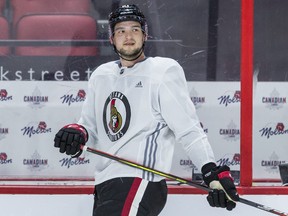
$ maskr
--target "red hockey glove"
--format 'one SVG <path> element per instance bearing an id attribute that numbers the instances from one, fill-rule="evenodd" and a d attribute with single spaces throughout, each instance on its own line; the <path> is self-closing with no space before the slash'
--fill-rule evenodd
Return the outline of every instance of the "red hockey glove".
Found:
<path id="1" fill-rule="evenodd" d="M 213 163 L 208 163 L 202 167 L 203 181 L 213 190 L 207 195 L 207 200 L 212 207 L 220 207 L 225 208 L 230 211 L 231 210 L 236 207 L 236 201 L 239 201 L 239 197 L 236 188 L 234 184 L 234 180 L 231 175 L 229 167 L 225 165 L 223 166 L 217 166 Z"/>
<path id="2" fill-rule="evenodd" d="M 83 126 L 76 124 L 70 124 L 65 126 L 61 129 L 59 131 L 55 136 L 54 141 L 54 147 L 61 148 L 58 150 L 62 153 L 66 152 L 67 155 L 71 155 L 73 157 L 79 157 L 83 151 L 80 149 L 80 145 L 85 145 L 88 139 L 88 135 L 87 131 Z"/>

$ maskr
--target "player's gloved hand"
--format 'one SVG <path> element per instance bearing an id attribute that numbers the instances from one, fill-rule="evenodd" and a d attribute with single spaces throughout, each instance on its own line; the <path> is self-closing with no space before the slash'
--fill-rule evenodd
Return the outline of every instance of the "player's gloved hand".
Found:
<path id="1" fill-rule="evenodd" d="M 80 149 L 80 145 L 85 145 L 88 139 L 88 134 L 86 129 L 82 126 L 78 124 L 68 124 L 59 130 L 54 139 L 54 147 L 61 148 L 58 150 L 62 153 L 66 152 L 67 155 L 71 155 L 73 157 L 79 157 L 83 151 Z"/>
<path id="2" fill-rule="evenodd" d="M 207 200 L 212 207 L 220 207 L 225 208 L 230 211 L 234 208 L 236 207 L 236 201 L 239 201 L 239 196 L 237 192 L 236 188 L 234 184 L 234 180 L 231 175 L 229 167 L 225 165 L 223 166 L 215 166 L 217 165 L 213 163 L 209 163 L 205 165 L 204 165 L 201 170 L 203 175 L 203 178 L 204 182 L 213 190 L 207 195 Z"/>

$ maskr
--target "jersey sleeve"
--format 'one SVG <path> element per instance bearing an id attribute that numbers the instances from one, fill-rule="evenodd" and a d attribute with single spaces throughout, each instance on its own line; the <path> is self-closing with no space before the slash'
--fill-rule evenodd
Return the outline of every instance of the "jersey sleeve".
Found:
<path id="1" fill-rule="evenodd" d="M 200 124 L 195 107 L 189 95 L 186 78 L 182 68 L 176 61 L 175 64 L 168 67 L 162 79 L 162 81 L 159 87 L 159 106 L 162 117 L 169 127 L 175 134 L 177 143 L 181 143 L 188 156 L 199 169 L 205 164 L 209 162 L 215 162 L 213 151 L 207 137 Z"/>
<path id="2" fill-rule="evenodd" d="M 93 79 L 92 76 L 88 82 L 88 88 L 86 98 L 83 104 L 80 118 L 78 122 L 78 124 L 83 125 L 86 129 L 88 131 L 89 137 L 87 144 L 91 146 L 95 145 L 97 142 L 97 128 L 96 123 L 95 104 L 95 91 L 93 87 Z"/>

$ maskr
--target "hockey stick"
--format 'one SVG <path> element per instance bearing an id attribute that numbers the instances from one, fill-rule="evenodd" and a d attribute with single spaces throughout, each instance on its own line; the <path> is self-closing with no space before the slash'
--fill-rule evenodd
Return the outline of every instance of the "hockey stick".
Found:
<path id="1" fill-rule="evenodd" d="M 160 176 L 164 177 L 168 179 L 177 181 L 181 183 L 189 185 L 205 191 L 209 193 L 212 189 L 208 188 L 207 186 L 196 183 L 180 177 L 150 168 L 125 159 L 120 158 L 116 156 L 98 150 L 82 145 L 81 144 L 81 149 L 88 152 L 102 156 L 129 166 L 132 167 L 156 174 Z M 240 198 L 239 197 L 239 202 L 259 209 L 268 212 L 281 216 L 288 216 L 288 214 L 272 208 L 266 206 L 246 199 Z"/>

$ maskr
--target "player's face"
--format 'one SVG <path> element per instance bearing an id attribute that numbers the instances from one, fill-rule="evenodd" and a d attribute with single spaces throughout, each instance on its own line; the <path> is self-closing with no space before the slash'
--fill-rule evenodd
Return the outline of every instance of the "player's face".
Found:
<path id="1" fill-rule="evenodd" d="M 112 41 L 120 55 L 127 59 L 132 59 L 136 57 L 142 51 L 142 47 L 145 40 L 145 35 L 142 30 L 141 27 L 140 23 L 133 21 L 125 21 L 123 22 L 117 23 L 114 28 L 114 32 Z"/>

